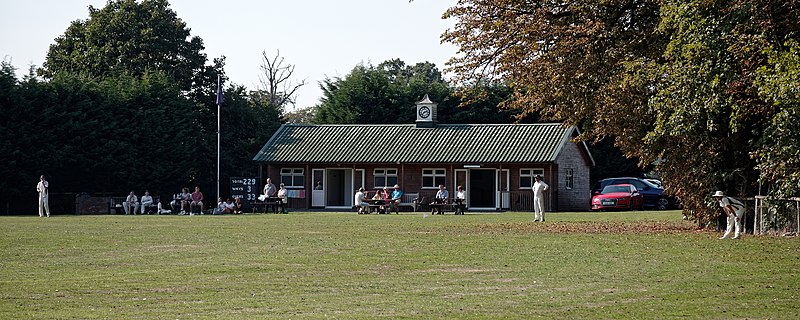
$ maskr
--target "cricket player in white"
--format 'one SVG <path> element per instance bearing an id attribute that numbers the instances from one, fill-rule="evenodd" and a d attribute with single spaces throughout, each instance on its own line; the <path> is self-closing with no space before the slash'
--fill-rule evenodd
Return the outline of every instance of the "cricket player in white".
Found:
<path id="1" fill-rule="evenodd" d="M 725 234 L 719 239 L 726 239 L 729 235 L 734 227 L 735 225 L 735 232 L 732 239 L 738 239 L 740 236 L 741 222 L 744 212 L 744 204 L 734 198 L 725 196 L 722 191 L 717 191 L 713 196 L 717 200 L 727 216 L 727 228 Z"/>
<path id="2" fill-rule="evenodd" d="M 49 191 L 49 184 L 45 179 L 45 175 L 40 175 L 40 181 L 37 185 L 36 189 L 39 194 L 39 216 L 43 218 L 45 211 L 48 218 L 50 216 L 48 195 Z"/>
<path id="3" fill-rule="evenodd" d="M 533 190 L 534 200 L 533 206 L 534 205 L 535 221 L 545 221 L 544 214 L 544 191 L 548 191 L 549 187 L 545 182 L 543 182 L 540 175 L 535 175 L 535 182 L 532 187 Z"/>

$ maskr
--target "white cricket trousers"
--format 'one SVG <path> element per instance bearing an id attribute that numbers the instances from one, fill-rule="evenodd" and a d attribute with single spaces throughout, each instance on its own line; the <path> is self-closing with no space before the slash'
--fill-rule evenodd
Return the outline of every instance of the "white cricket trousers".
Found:
<path id="1" fill-rule="evenodd" d="M 738 238 L 740 234 L 741 226 L 741 222 L 743 214 L 742 210 L 735 211 L 735 215 L 732 215 L 727 218 L 727 226 L 726 231 L 722 238 L 727 238 L 735 226 L 734 238 Z"/>
<path id="2" fill-rule="evenodd" d="M 50 216 L 49 205 L 48 194 L 46 193 L 39 193 L 39 215 L 40 217 L 44 216 L 45 212 L 48 217 Z"/>
<path id="3" fill-rule="evenodd" d="M 544 220 L 544 197 L 542 196 L 534 196 L 534 208 L 535 220 Z"/>

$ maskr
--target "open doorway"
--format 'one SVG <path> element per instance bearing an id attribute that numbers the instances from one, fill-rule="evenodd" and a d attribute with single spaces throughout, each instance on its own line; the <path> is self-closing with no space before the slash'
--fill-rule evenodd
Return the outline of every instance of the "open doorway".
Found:
<path id="1" fill-rule="evenodd" d="M 469 174 L 469 201 L 470 209 L 497 209 L 496 200 L 496 169 L 470 169 Z"/>
<path id="2" fill-rule="evenodd" d="M 329 208 L 348 208 L 352 207 L 352 195 L 354 190 L 352 178 L 353 178 L 353 173 L 352 169 L 326 169 L 326 173 L 325 198 L 325 205 Z"/>

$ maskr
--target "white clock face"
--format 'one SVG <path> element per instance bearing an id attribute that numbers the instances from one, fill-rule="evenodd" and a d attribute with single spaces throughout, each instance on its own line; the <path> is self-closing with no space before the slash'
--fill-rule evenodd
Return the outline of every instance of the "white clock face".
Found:
<path id="1" fill-rule="evenodd" d="M 426 106 L 422 106 L 424 107 L 420 107 L 418 111 L 418 116 L 419 114 L 420 118 L 428 118 L 430 115 L 430 109 Z"/>

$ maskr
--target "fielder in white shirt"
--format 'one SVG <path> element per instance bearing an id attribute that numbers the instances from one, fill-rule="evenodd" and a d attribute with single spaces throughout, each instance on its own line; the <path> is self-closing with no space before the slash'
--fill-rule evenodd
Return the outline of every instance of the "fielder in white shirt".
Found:
<path id="1" fill-rule="evenodd" d="M 734 227 L 735 225 L 735 232 L 732 239 L 738 239 L 740 236 L 741 222 L 744 212 L 744 204 L 732 197 L 725 196 L 722 191 L 717 191 L 713 196 L 719 203 L 723 209 L 727 217 L 727 226 L 726 231 L 720 239 L 726 239 L 729 235 Z"/>
<path id="2" fill-rule="evenodd" d="M 45 180 L 45 176 L 41 174 L 40 179 L 40 183 L 39 181 L 36 188 L 39 195 L 39 217 L 43 217 L 46 211 L 46 216 L 48 217 L 50 216 L 48 195 L 49 193 L 49 183 Z"/>
<path id="3" fill-rule="evenodd" d="M 549 187 L 542 179 L 540 175 L 535 175 L 535 182 L 532 187 L 534 198 L 534 205 L 535 221 L 545 221 L 544 212 L 544 191 L 548 191 Z"/>

